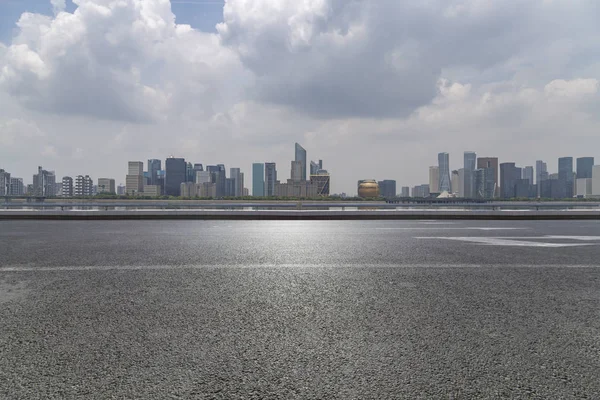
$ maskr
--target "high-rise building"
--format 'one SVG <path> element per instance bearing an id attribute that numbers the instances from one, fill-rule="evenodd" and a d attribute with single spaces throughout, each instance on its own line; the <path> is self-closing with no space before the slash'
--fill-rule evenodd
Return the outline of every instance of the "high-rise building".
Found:
<path id="1" fill-rule="evenodd" d="M 401 189 L 401 197 L 406 198 L 410 197 L 410 188 L 405 186 L 404 185 Z"/>
<path id="2" fill-rule="evenodd" d="M 9 196 L 23 196 L 24 194 L 24 189 L 23 178 L 11 177 L 10 180 Z"/>
<path id="3" fill-rule="evenodd" d="M 158 173 L 161 169 L 161 160 L 157 159 L 149 159 L 147 163 L 147 166 L 150 179 L 149 180 L 149 185 L 158 185 Z"/>
<path id="4" fill-rule="evenodd" d="M 292 161 L 291 164 L 291 171 L 290 176 L 292 181 L 297 182 L 303 181 L 302 180 L 302 162 L 300 161 Z"/>
<path id="5" fill-rule="evenodd" d="M 256 197 L 260 197 L 265 196 L 265 187 L 264 183 L 265 175 L 264 163 L 253 163 L 252 168 L 252 196 Z"/>
<path id="6" fill-rule="evenodd" d="M 272 162 L 267 162 L 269 163 L 265 163 L 265 196 L 275 196 L 275 187 L 277 180 L 276 163 Z"/>
<path id="7" fill-rule="evenodd" d="M 84 175 L 79 175 L 75 177 L 74 182 L 73 191 L 73 195 L 77 197 L 86 196 L 93 196 L 93 186 L 94 186 L 92 178 L 88 175 L 82 176 Z"/>
<path id="8" fill-rule="evenodd" d="M 310 175 L 313 175 L 317 174 L 318 171 L 323 169 L 323 162 L 324 161 L 320 160 L 317 162 L 311 161 L 310 164 Z"/>
<path id="9" fill-rule="evenodd" d="M 132 196 L 139 195 L 143 193 L 143 188 L 146 182 L 143 169 L 143 162 L 139 161 L 128 161 L 128 173 L 126 176 L 126 194 Z"/>
<path id="10" fill-rule="evenodd" d="M 475 198 L 475 192 L 474 187 L 475 183 L 474 172 L 476 169 L 476 153 L 471 151 L 464 151 L 464 168 L 463 189 L 462 196 L 460 190 L 458 192 L 460 197 L 471 198 Z"/>
<path id="11" fill-rule="evenodd" d="M 547 164 L 541 160 L 537 160 L 536 163 L 536 168 L 535 172 L 536 174 L 536 178 L 535 185 L 536 183 L 537 195 L 538 197 L 542 197 L 542 192 L 541 194 L 542 186 L 542 182 L 548 180 Z"/>
<path id="12" fill-rule="evenodd" d="M 600 165 L 594 165 L 592 169 L 592 194 L 595 196 L 600 196 Z"/>
<path id="13" fill-rule="evenodd" d="M 458 171 L 458 183 L 457 187 L 458 189 L 457 193 L 455 188 L 455 192 L 459 198 L 465 198 L 465 169 L 461 167 Z M 470 187 L 471 187 L 471 191 L 474 186 L 474 180 L 474 178 L 472 183 L 473 183 Z M 471 173 L 472 179 L 474 176 L 474 170 L 472 174 Z"/>
<path id="14" fill-rule="evenodd" d="M 187 165 L 184 158 L 180 158 L 170 157 L 166 159 L 165 166 L 164 193 L 169 196 L 180 196 L 181 183 L 185 183 L 186 179 Z"/>
<path id="15" fill-rule="evenodd" d="M 300 170 L 301 168 L 300 180 L 302 181 L 306 181 L 307 179 L 306 168 L 307 170 L 307 153 L 305 149 L 299 144 L 295 142 L 295 161 L 301 163 Z"/>
<path id="16" fill-rule="evenodd" d="M 100 193 L 105 193 L 116 194 L 115 180 L 114 179 L 106 178 L 100 178 L 98 179 L 97 192 Z"/>
<path id="17" fill-rule="evenodd" d="M 453 193 L 458 193 L 457 190 L 459 186 L 459 171 L 457 170 L 453 170 L 451 173 L 451 188 L 453 189 Z"/>
<path id="18" fill-rule="evenodd" d="M 592 173 L 594 162 L 594 157 L 580 157 L 582 158 L 577 158 L 576 163 L 576 169 L 577 167 L 576 175 L 577 179 L 588 178 L 592 178 Z"/>
<path id="19" fill-rule="evenodd" d="M 572 198 L 573 196 L 574 185 L 573 168 L 573 157 L 562 157 L 558 159 L 558 170 L 561 192 L 563 198 Z"/>
<path id="20" fill-rule="evenodd" d="M 516 197 L 515 187 L 516 187 L 517 180 L 521 179 L 521 169 L 515 166 L 515 162 L 509 162 L 500 164 L 500 178 L 501 198 L 510 199 Z"/>
<path id="21" fill-rule="evenodd" d="M 197 184 L 210 183 L 211 181 L 211 175 L 209 171 L 196 171 L 196 179 L 195 183 Z"/>
<path id="22" fill-rule="evenodd" d="M 244 180 L 244 175 L 241 171 L 240 168 L 230 168 L 230 177 L 233 181 L 233 188 L 232 195 L 236 197 L 240 197 L 243 196 Z"/>
<path id="23" fill-rule="evenodd" d="M 522 169 L 522 179 L 524 179 L 528 180 L 530 185 L 533 185 L 534 183 L 534 167 L 532 166 L 527 166 Z"/>
<path id="24" fill-rule="evenodd" d="M 6 196 L 10 195 L 10 182 L 11 178 L 10 173 L 6 172 L 4 169 L 0 169 L 0 196 Z"/>
<path id="25" fill-rule="evenodd" d="M 480 168 L 475 171 L 475 184 L 474 189 L 475 191 L 474 198 L 489 199 L 493 198 L 495 195 L 496 186 L 495 177 L 495 170 L 492 168 Z"/>
<path id="26" fill-rule="evenodd" d="M 492 175 L 494 179 L 494 191 L 492 197 L 497 197 L 499 193 L 499 181 L 498 176 L 499 170 L 498 157 L 481 157 L 477 159 L 477 169 L 485 169 L 492 168 Z M 489 170 L 486 175 L 486 179 L 489 179 Z"/>
<path id="27" fill-rule="evenodd" d="M 33 175 L 33 195 L 41 197 L 51 197 L 56 195 L 55 191 L 56 185 L 55 186 L 56 180 L 54 171 L 48 171 L 39 166 L 37 174 Z"/>
<path id="28" fill-rule="evenodd" d="M 311 174 L 310 179 L 310 183 L 316 186 L 316 196 L 330 196 L 330 174 L 325 169 L 319 168 L 315 174 Z M 321 165 L 322 168 L 322 162 Z"/>
<path id="29" fill-rule="evenodd" d="M 186 182 L 194 183 L 196 176 L 196 172 L 194 168 L 194 165 L 190 162 L 189 161 L 186 165 Z"/>
<path id="30" fill-rule="evenodd" d="M 438 193 L 440 192 L 439 187 L 439 167 L 435 166 L 430 166 L 429 169 L 429 188 L 431 193 Z"/>
<path id="31" fill-rule="evenodd" d="M 586 198 L 591 195 L 592 195 L 593 191 L 592 190 L 593 179 L 591 178 L 578 178 L 576 181 L 576 196 L 579 198 Z"/>
<path id="32" fill-rule="evenodd" d="M 74 193 L 73 186 L 73 178 L 68 176 L 66 176 L 62 178 L 62 197 L 72 197 Z"/>
<path id="33" fill-rule="evenodd" d="M 380 196 L 386 198 L 392 198 L 396 197 L 396 181 L 394 180 L 382 180 L 384 181 L 379 181 L 378 183 L 380 190 Z"/>
<path id="34" fill-rule="evenodd" d="M 442 192 L 446 191 L 450 193 L 452 192 L 450 172 L 449 161 L 449 154 L 444 152 L 438 154 L 439 179 L 439 191 Z"/>

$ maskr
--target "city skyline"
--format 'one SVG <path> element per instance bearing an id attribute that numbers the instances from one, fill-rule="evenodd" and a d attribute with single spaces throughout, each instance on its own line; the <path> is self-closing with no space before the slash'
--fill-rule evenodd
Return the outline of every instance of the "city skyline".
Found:
<path id="1" fill-rule="evenodd" d="M 510 2 L 487 3 L 480 10 L 473 3 L 456 0 L 410 7 L 404 2 L 343 2 L 334 7 L 332 1 L 280 3 L 254 0 L 207 6 L 164 2 L 143 2 L 143 10 L 132 1 L 105 2 L 105 17 L 99 18 L 90 0 L 80 9 L 72 2 L 33 1 L 0 3 L 0 164 L 14 174 L 28 180 L 39 164 L 64 176 L 115 177 L 121 184 L 121 166 L 131 160 L 164 159 L 170 154 L 208 164 L 226 163 L 250 173 L 253 161 L 274 161 L 287 175 L 290 143 L 297 142 L 326 162 L 334 177 L 332 192 L 353 192 L 357 178 L 393 179 L 411 186 L 427 182 L 427 167 L 437 164 L 436 153 L 450 153 L 450 172 L 463 167 L 463 151 L 471 150 L 524 166 L 533 165 L 537 159 L 547 160 L 549 171 L 558 171 L 557 159 L 565 155 L 585 156 L 588 149 L 600 148 L 598 107 L 600 74 L 596 52 L 589 49 L 600 29 L 587 15 L 594 15 L 588 2 L 573 4 L 533 0 L 530 7 L 516 7 Z M 506 25 L 520 27 L 517 31 L 481 28 Z M 428 36 L 416 26 L 438 26 Z M 567 51 L 555 43 L 581 43 Z M 139 25 L 138 34 L 117 27 Z M 382 40 L 380 32 L 392 32 Z M 72 32 L 71 41 L 62 32 Z M 544 22 L 557 20 L 558 26 Z"/>

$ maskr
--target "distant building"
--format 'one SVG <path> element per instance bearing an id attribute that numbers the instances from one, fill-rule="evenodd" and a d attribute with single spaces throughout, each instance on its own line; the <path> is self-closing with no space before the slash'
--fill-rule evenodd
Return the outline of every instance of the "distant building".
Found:
<path id="1" fill-rule="evenodd" d="M 66 176 L 62 178 L 62 197 L 72 197 L 74 193 L 73 177 Z"/>
<path id="2" fill-rule="evenodd" d="M 189 182 L 194 183 L 195 181 L 196 176 L 196 172 L 194 168 L 194 165 L 190 162 L 189 161 L 186 165 L 186 182 Z"/>
<path id="3" fill-rule="evenodd" d="M 98 181 L 97 187 L 97 191 L 99 194 L 104 193 L 109 193 L 116 194 L 116 190 L 115 181 L 114 179 L 106 178 L 99 178 Z"/>
<path id="4" fill-rule="evenodd" d="M 265 196 L 275 196 L 275 185 L 277 181 L 276 163 L 272 162 L 267 162 L 269 163 L 265 163 Z"/>
<path id="5" fill-rule="evenodd" d="M 10 187 L 11 175 L 3 169 L 0 169 L 0 196 L 9 196 L 10 194 Z"/>
<path id="6" fill-rule="evenodd" d="M 181 158 L 170 157 L 166 159 L 165 166 L 164 193 L 169 196 L 180 196 L 180 185 L 186 181 L 187 163 L 186 165 L 185 159 Z"/>
<path id="7" fill-rule="evenodd" d="M 55 190 L 56 177 L 55 176 L 54 171 L 48 171 L 39 166 L 37 174 L 33 175 L 33 195 L 41 197 L 52 197 L 56 195 Z"/>
<path id="8" fill-rule="evenodd" d="M 491 173 L 494 180 L 494 193 L 492 197 L 497 197 L 499 194 L 499 181 L 498 177 L 499 171 L 498 157 L 481 157 L 477 159 L 477 169 L 492 169 Z M 488 171 L 486 174 L 486 179 L 490 179 L 489 176 L 490 172 Z"/>
<path id="9" fill-rule="evenodd" d="M 300 179 L 298 180 L 305 181 L 307 180 L 307 153 L 305 149 L 299 144 L 295 142 L 295 160 L 296 162 L 300 162 Z"/>
<path id="10" fill-rule="evenodd" d="M 315 174 L 311 174 L 310 179 L 310 183 L 316 186 L 316 196 L 330 196 L 330 174 L 326 170 L 318 169 Z"/>
<path id="11" fill-rule="evenodd" d="M 24 189 L 23 178 L 11 177 L 10 180 L 9 196 L 23 196 L 24 194 Z"/>
<path id="12" fill-rule="evenodd" d="M 534 185 L 534 167 L 532 166 L 527 166 L 522 169 L 522 179 L 524 179 L 528 180 L 530 185 Z"/>
<path id="13" fill-rule="evenodd" d="M 451 173 L 451 184 L 452 192 L 450 193 L 458 193 L 459 181 L 459 174 L 458 170 L 453 170 Z"/>
<path id="14" fill-rule="evenodd" d="M 300 161 L 291 161 L 291 169 L 290 176 L 292 181 L 299 182 L 303 180 L 302 177 L 302 162 Z"/>
<path id="15" fill-rule="evenodd" d="M 455 191 L 456 195 L 461 198 L 465 198 L 465 170 L 466 169 L 462 168 L 458 170 L 458 177 L 457 181 L 458 185 L 458 190 L 457 193 L 455 188 Z M 471 179 L 473 179 L 474 175 L 474 170 L 471 175 Z M 471 185 L 471 190 L 472 188 L 475 185 Z M 474 179 L 472 183 L 474 184 Z"/>
<path id="16" fill-rule="evenodd" d="M 215 165 L 210 165 L 205 168 L 211 175 L 211 183 L 214 183 L 216 186 L 216 195 L 215 197 L 219 198 L 223 197 L 227 195 L 227 182 L 225 166 L 222 164 Z"/>
<path id="17" fill-rule="evenodd" d="M 430 166 L 429 169 L 429 188 L 431 193 L 438 193 L 440 192 L 439 185 L 439 167 L 435 166 Z"/>
<path id="18" fill-rule="evenodd" d="M 310 198 L 317 197 L 318 188 L 317 184 L 312 183 L 307 181 L 294 181 L 288 178 L 287 183 L 282 183 L 276 182 L 275 187 L 275 196 L 282 197 L 306 198 Z"/>
<path id="19" fill-rule="evenodd" d="M 244 173 L 241 172 L 240 168 L 230 168 L 230 177 L 233 181 L 232 185 L 233 185 L 232 189 L 231 196 L 239 197 L 243 196 L 244 180 Z"/>
<path id="20" fill-rule="evenodd" d="M 252 196 L 256 197 L 260 197 L 265 196 L 265 187 L 264 183 L 265 175 L 264 163 L 253 163 L 252 168 Z"/>
<path id="21" fill-rule="evenodd" d="M 508 199 L 514 198 L 516 195 L 515 187 L 517 180 L 521 179 L 522 172 L 520 168 L 516 167 L 514 162 L 508 162 L 500 164 L 500 182 L 501 198 Z"/>
<path id="22" fill-rule="evenodd" d="M 320 160 L 317 162 L 311 161 L 310 164 L 310 175 L 314 175 L 318 173 L 316 172 L 323 169 L 323 162 L 324 161 Z"/>
<path id="23" fill-rule="evenodd" d="M 148 172 L 149 176 L 149 185 L 158 185 L 158 173 L 161 169 L 161 160 L 157 159 L 149 159 L 147 163 Z"/>
<path id="24" fill-rule="evenodd" d="M 376 198 L 380 196 L 380 189 L 378 184 L 376 180 L 372 179 L 367 179 L 363 180 L 359 180 L 357 190 L 358 188 L 358 197 L 365 198 Z"/>
<path id="25" fill-rule="evenodd" d="M 534 186 L 531 184 L 529 179 L 517 179 L 515 183 L 515 198 L 531 198 L 537 196 L 533 191 Z"/>
<path id="26" fill-rule="evenodd" d="M 592 187 L 593 179 L 591 178 L 578 178 L 576 181 L 576 196 L 579 198 L 586 198 L 592 195 L 593 194 Z"/>
<path id="27" fill-rule="evenodd" d="M 595 196 L 600 196 L 600 165 L 594 165 L 592 171 L 592 194 Z"/>
<path id="28" fill-rule="evenodd" d="M 474 188 L 475 182 L 475 176 L 474 176 L 476 168 L 476 153 L 471 151 L 464 151 L 464 172 L 462 190 L 458 190 L 459 197 L 474 198 L 475 196 L 475 192 Z"/>
<path id="29" fill-rule="evenodd" d="M 93 196 L 93 188 L 94 184 L 92 178 L 88 175 L 82 176 L 84 175 L 77 175 L 74 180 L 73 195 L 77 197 L 88 196 Z"/>
<path id="30" fill-rule="evenodd" d="M 428 184 L 424 184 L 413 187 L 412 193 L 412 197 L 415 198 L 425 198 L 430 196 L 430 189 Z"/>
<path id="31" fill-rule="evenodd" d="M 439 191 L 442 192 L 446 191 L 452 194 L 451 178 L 450 174 L 449 159 L 449 154 L 444 152 L 438 154 L 439 179 Z"/>
<path id="32" fill-rule="evenodd" d="M 199 184 L 206 183 L 210 183 L 211 181 L 211 175 L 209 171 L 196 171 L 196 178 L 195 183 Z"/>
<path id="33" fill-rule="evenodd" d="M 144 188 L 143 195 L 145 196 L 154 197 L 158 197 L 162 195 L 161 189 L 161 185 L 145 185 Z"/>
<path id="34" fill-rule="evenodd" d="M 576 175 L 577 179 L 588 178 L 592 179 L 592 172 L 594 164 L 594 157 L 580 157 L 582 158 L 577 158 L 576 163 Z"/>
<path id="35" fill-rule="evenodd" d="M 562 198 L 572 198 L 574 191 L 573 162 L 573 157 L 562 157 L 558 159 L 558 170 L 560 185 L 561 194 L 563 194 Z"/>
<path id="36" fill-rule="evenodd" d="M 537 196 L 542 198 L 541 193 L 542 182 L 549 179 L 548 173 L 547 170 L 547 164 L 541 160 L 537 160 L 536 163 L 536 167 L 535 171 L 536 175 L 536 180 L 535 182 L 537 190 Z"/>
<path id="37" fill-rule="evenodd" d="M 474 186 L 475 194 L 474 198 L 485 199 L 492 199 L 495 195 L 496 188 L 495 177 L 495 170 L 492 168 L 480 168 L 475 171 L 475 188 Z"/>
<path id="38" fill-rule="evenodd" d="M 126 194 L 132 196 L 139 195 L 143 193 L 143 188 L 146 182 L 143 169 L 143 162 L 139 161 L 128 161 L 128 173 L 126 176 Z"/>
<path id="39" fill-rule="evenodd" d="M 392 198 L 396 197 L 396 181 L 394 180 L 384 180 L 378 182 L 379 187 L 380 191 L 380 196 L 386 198 Z"/>
<path id="40" fill-rule="evenodd" d="M 410 188 L 405 186 L 404 185 L 401 189 L 401 197 L 406 198 L 410 197 Z"/>

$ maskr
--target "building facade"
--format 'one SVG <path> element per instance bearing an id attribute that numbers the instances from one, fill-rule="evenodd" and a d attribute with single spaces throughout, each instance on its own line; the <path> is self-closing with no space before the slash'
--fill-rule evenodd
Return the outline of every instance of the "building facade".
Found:
<path id="1" fill-rule="evenodd" d="M 275 186 L 277 182 L 277 178 L 276 163 L 272 162 L 267 162 L 269 163 L 265 163 L 265 196 L 276 196 Z"/>
<path id="2" fill-rule="evenodd" d="M 401 189 L 401 197 L 406 198 L 410 197 L 410 187 L 403 186 Z"/>
<path id="3" fill-rule="evenodd" d="M 431 193 L 438 193 L 440 192 L 439 187 L 439 167 L 435 166 L 430 166 L 429 169 L 429 189 Z"/>
<path id="4" fill-rule="evenodd" d="M 253 163 L 252 168 L 252 196 L 256 197 L 260 197 L 265 196 L 265 186 L 264 182 L 265 176 L 265 169 L 263 163 Z"/>
<path id="5" fill-rule="evenodd" d="M 73 178 L 68 176 L 66 176 L 62 178 L 62 197 L 72 197 L 74 194 L 74 185 Z"/>
<path id="6" fill-rule="evenodd" d="M 54 172 L 45 170 L 39 165 L 37 174 L 33 175 L 33 195 L 41 197 L 52 197 L 56 195 L 55 191 L 56 185 L 56 178 Z"/>
<path id="7" fill-rule="evenodd" d="M 474 174 L 477 167 L 476 164 L 477 159 L 476 157 L 476 153 L 471 151 L 464 151 L 464 172 L 462 190 L 462 194 L 459 188 L 458 192 L 460 197 L 471 198 L 475 198 L 475 190 L 474 192 L 475 181 Z"/>
<path id="8" fill-rule="evenodd" d="M 94 191 L 94 184 L 92 178 L 88 175 L 82 176 L 84 175 L 77 175 L 74 180 L 73 191 L 73 195 L 77 197 L 83 197 L 92 196 Z"/>
<path id="9" fill-rule="evenodd" d="M 560 184 L 560 190 L 563 198 L 572 198 L 574 193 L 573 157 L 562 157 L 558 159 L 558 173 Z"/>
<path id="10" fill-rule="evenodd" d="M 449 154 L 444 152 L 438 154 L 439 179 L 439 191 L 442 192 L 446 191 L 452 194 L 452 189 L 450 172 L 449 161 Z"/>
<path id="11" fill-rule="evenodd" d="M 396 181 L 394 180 L 384 180 L 378 182 L 380 190 L 380 196 L 386 198 L 392 198 L 396 197 Z"/>
<path id="12" fill-rule="evenodd" d="M 184 158 L 180 158 L 170 157 L 166 159 L 165 166 L 164 193 L 169 196 L 180 196 L 181 183 L 186 182 L 187 165 Z"/>
<path id="13" fill-rule="evenodd" d="M 592 179 L 592 172 L 594 164 L 594 157 L 580 157 L 582 158 L 577 158 L 576 163 L 576 175 L 577 179 L 587 178 Z"/>
<path id="14" fill-rule="evenodd" d="M 307 153 L 305 149 L 299 144 L 295 143 L 295 161 L 300 163 L 300 176 L 298 180 L 305 181 L 307 180 Z"/>
<path id="15" fill-rule="evenodd" d="M 310 184 L 316 185 L 317 191 L 316 196 L 330 196 L 330 174 L 326 170 L 320 169 L 315 174 L 311 174 L 310 179 Z"/>
<path id="16" fill-rule="evenodd" d="M 116 194 L 116 188 L 115 181 L 114 179 L 106 178 L 99 178 L 98 181 L 97 189 L 97 193 L 101 194 L 102 193 Z"/>
<path id="17" fill-rule="evenodd" d="M 23 180 L 22 178 L 12 177 L 10 179 L 10 191 L 9 195 L 12 196 L 23 196 L 25 191 L 24 187 Z"/>
<path id="18" fill-rule="evenodd" d="M 158 185 L 158 173 L 161 169 L 161 160 L 157 159 L 149 159 L 147 162 L 147 171 L 149 175 L 149 180 L 148 184 L 151 185 Z"/>
<path id="19" fill-rule="evenodd" d="M 10 173 L 9 173 L 3 169 L 0 169 L 0 196 L 9 196 L 10 194 L 10 185 L 11 177 Z"/>

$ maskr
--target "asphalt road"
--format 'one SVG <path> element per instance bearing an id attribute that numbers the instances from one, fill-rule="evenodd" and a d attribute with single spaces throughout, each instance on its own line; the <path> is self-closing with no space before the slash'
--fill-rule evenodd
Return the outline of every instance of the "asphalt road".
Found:
<path id="1" fill-rule="evenodd" d="M 0 221 L 0 399 L 210 398 L 221 399 L 422 398 L 600 398 L 600 223 L 591 221 L 554 222 L 324 221 L 98 221 L 80 222 Z"/>

